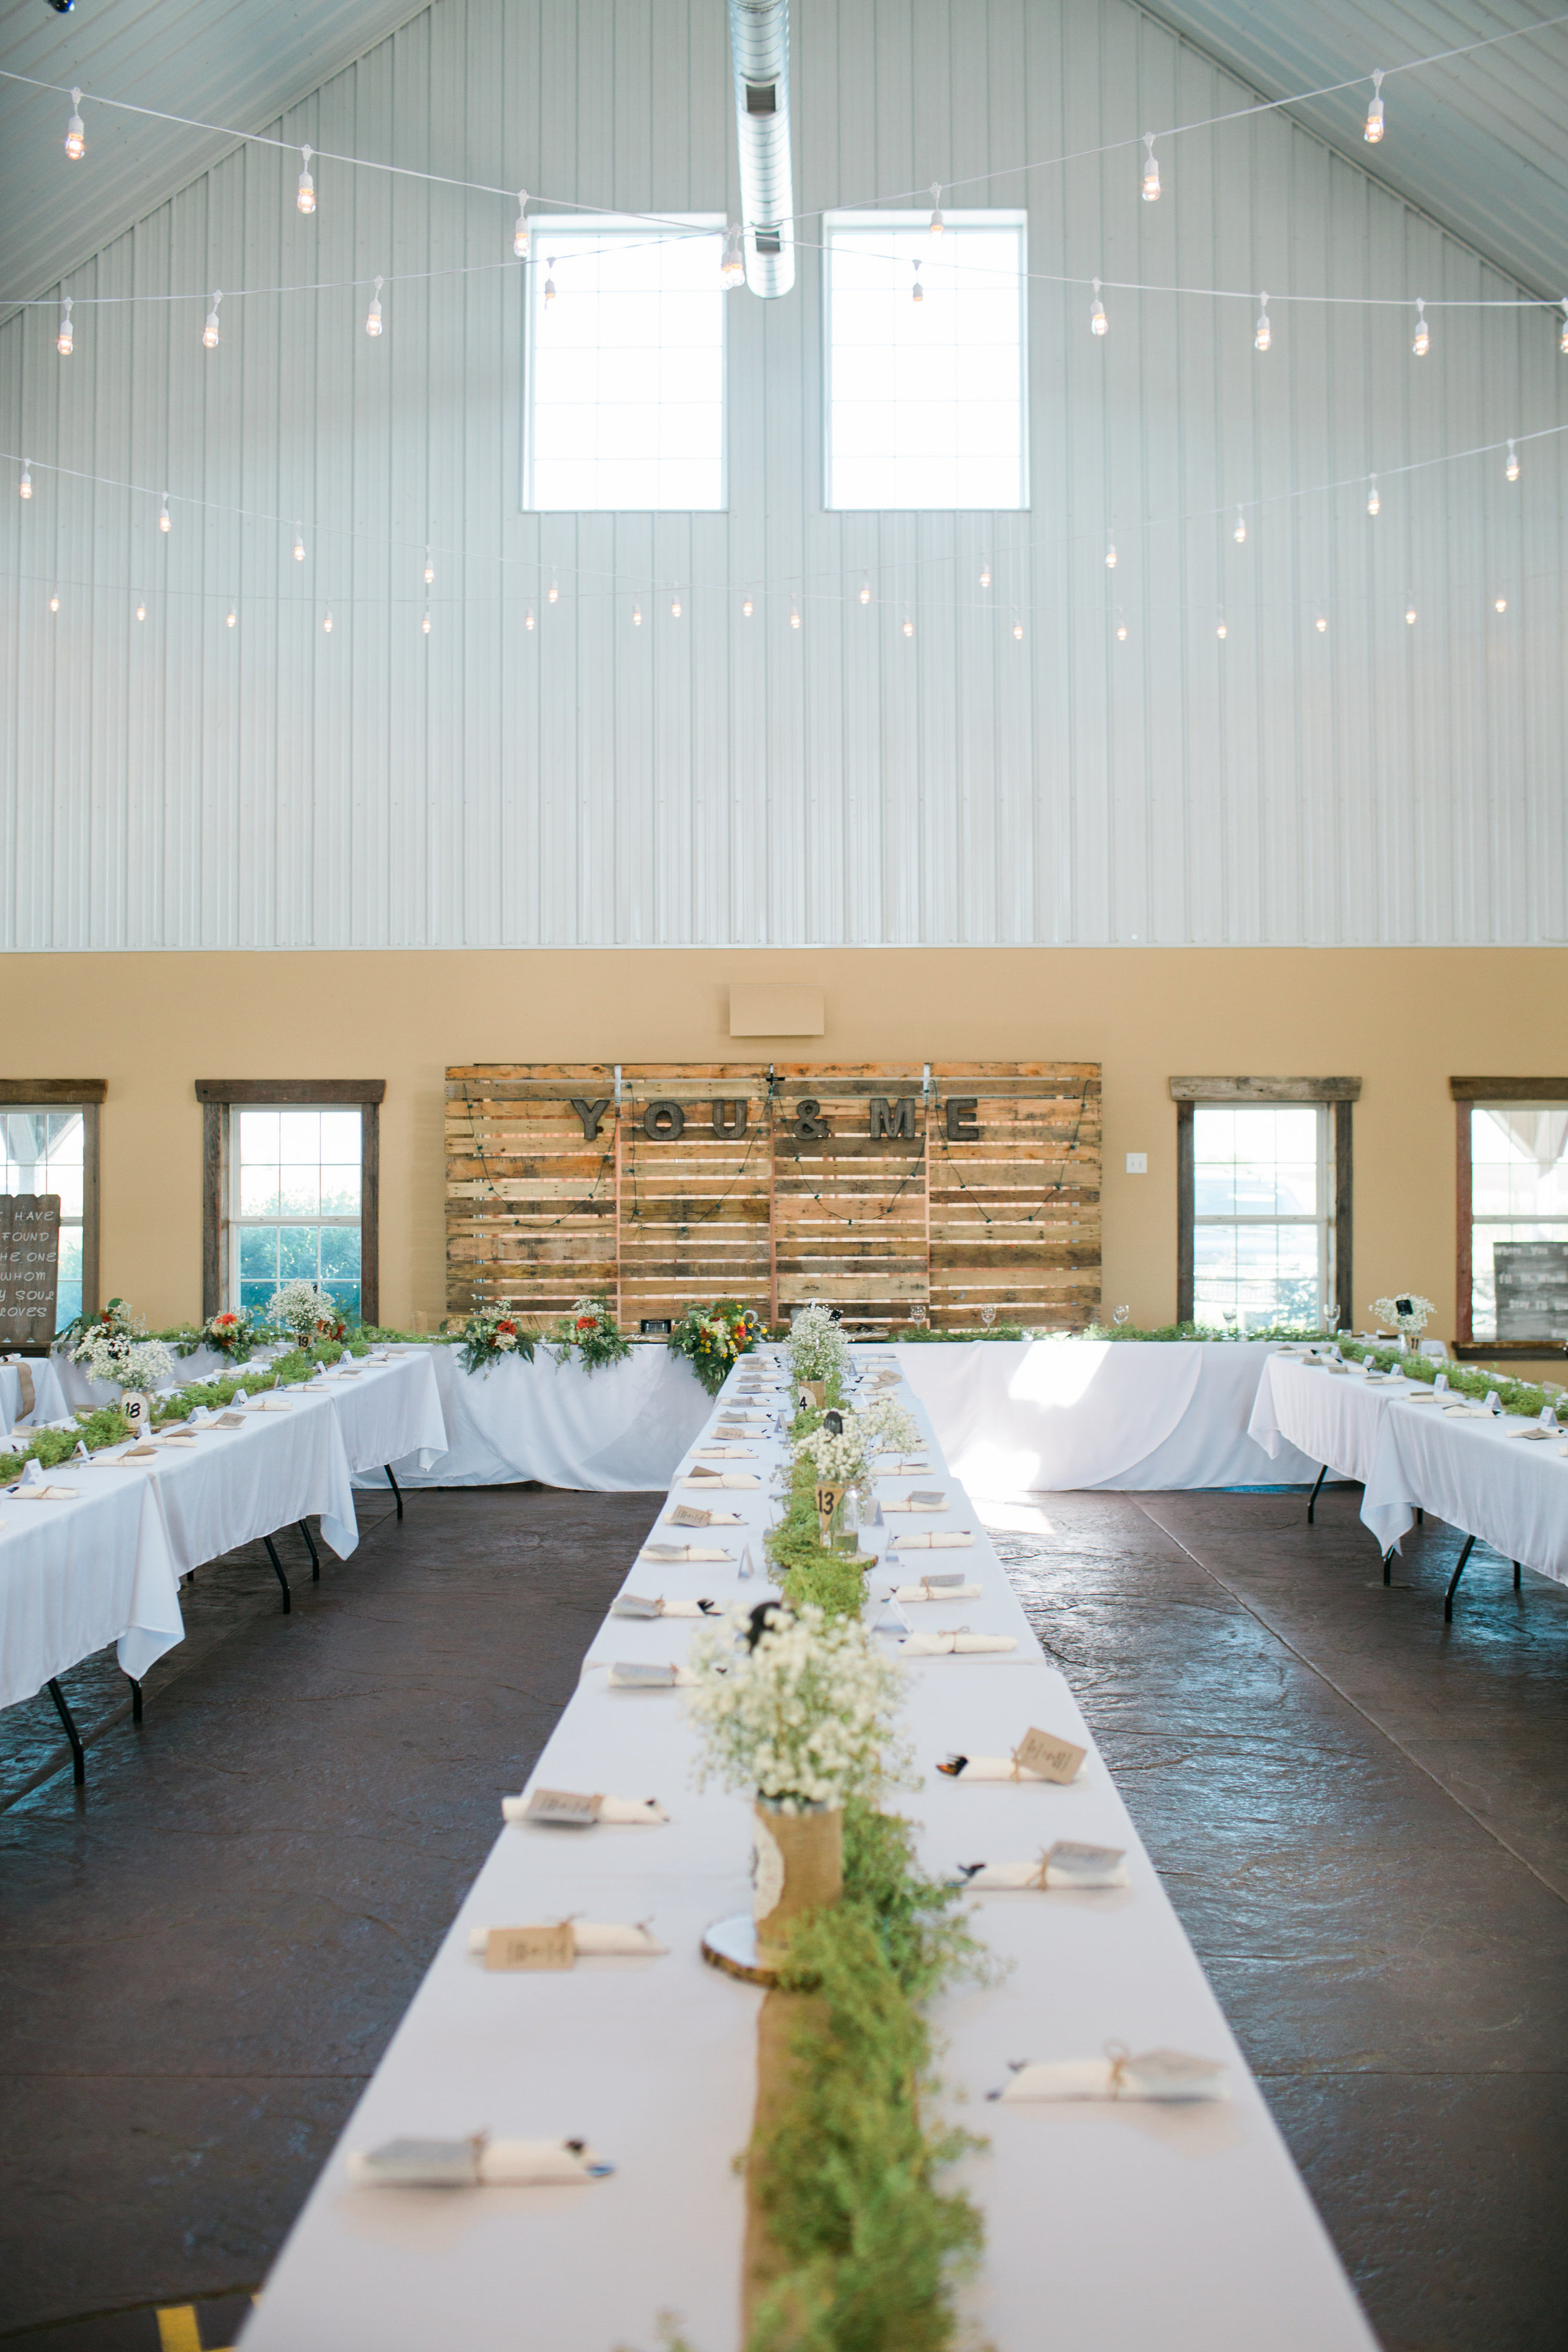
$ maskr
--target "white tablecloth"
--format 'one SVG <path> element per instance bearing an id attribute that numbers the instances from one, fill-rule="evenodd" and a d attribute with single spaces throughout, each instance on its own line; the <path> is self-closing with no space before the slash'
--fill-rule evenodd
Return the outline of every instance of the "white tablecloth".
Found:
<path id="1" fill-rule="evenodd" d="M 918 1343 L 895 1351 L 917 1394 L 928 1406 L 950 1463 L 971 1492 L 984 1496 L 1091 1488 L 1155 1491 L 1310 1480 L 1316 1466 L 1288 1446 L 1271 1462 L 1248 1433 L 1248 1423 L 1270 1344 L 1253 1342 L 1063 1341 Z"/>
<path id="2" fill-rule="evenodd" d="M 685 1363 L 662 1346 L 635 1345 L 628 1359 L 590 1372 L 575 1362 L 561 1367 L 541 1349 L 532 1362 L 505 1361 L 475 1375 L 465 1371 L 456 1347 L 437 1344 L 426 1350 L 434 1368 L 449 1451 L 426 1471 L 408 1457 L 392 1460 L 400 1486 L 495 1485 L 533 1479 L 553 1486 L 602 1491 L 644 1491 L 665 1487 L 681 1451 L 708 1414 L 710 1401 Z"/>
<path id="3" fill-rule="evenodd" d="M 1413 1526 L 1416 1507 L 1487 1543 L 1502 1556 L 1568 1584 L 1568 1436 L 1537 1444 L 1522 1434 L 1532 1423 L 1514 1416 L 1453 1418 L 1434 1405 L 1395 1404 L 1384 1418 L 1376 1460 L 1366 1481 L 1361 1515 L 1385 1552 Z"/>
<path id="4" fill-rule="evenodd" d="M 53 1473 L 52 1483 L 77 1487 L 77 1501 L 22 1503 L 0 1495 L 0 1707 L 24 1700 L 82 1659 L 115 1642 L 121 1668 L 139 1681 L 156 1659 L 184 1638 L 175 1569 L 154 1482 L 132 1469 L 117 1474 L 114 1481 L 68 1463 Z"/>
<path id="5" fill-rule="evenodd" d="M 81 1483 L 99 1486 L 149 1474 L 156 1479 L 174 1563 L 182 1577 L 212 1558 L 317 1513 L 324 1539 L 342 1559 L 350 1556 L 359 1540 L 348 1461 L 331 1397 L 292 1393 L 289 1412 L 248 1412 L 239 1431 L 212 1430 L 197 1437 L 193 1447 L 162 1447 L 151 1473 L 114 1465 L 125 1448 L 106 1449 L 87 1464 L 70 1465 Z"/>
<path id="6" fill-rule="evenodd" d="M 383 1365 L 350 1359 L 310 1385 L 331 1398 L 352 1473 L 361 1474 L 360 1484 L 383 1486 L 382 1466 L 410 1458 L 425 1472 L 447 1451 L 447 1433 L 431 1349 L 418 1348 Z M 356 1370 L 342 1369 L 353 1360 Z"/>
<path id="7" fill-rule="evenodd" d="M 1266 1364 L 1249 1423 L 1249 1434 L 1272 1459 L 1294 1451 L 1345 1478 L 1364 1483 L 1372 1474 L 1384 1420 L 1394 1402 L 1412 1393 L 1412 1384 L 1405 1380 L 1370 1381 L 1360 1369 L 1335 1371 L 1278 1354 Z"/>
<path id="8" fill-rule="evenodd" d="M 527 2341 L 562 2352 L 650 2344 L 662 2309 L 706 2352 L 737 2346 L 743 2193 L 731 2163 L 749 2134 L 758 1993 L 705 1968 L 697 1943 L 707 1922 L 749 1906 L 750 1816 L 742 1798 L 691 1789 L 692 1742 L 673 1693 L 610 1693 L 607 1662 L 681 1658 L 690 1622 L 609 1618 L 534 1774 L 538 1784 L 660 1798 L 674 1817 L 667 1828 L 503 1831 L 275 2266 L 245 2335 L 246 2352 L 420 2352 L 433 2345 L 511 2342 L 525 2311 Z M 1016 1635 L 1015 1654 L 912 1665 L 907 1723 L 926 1781 L 904 1804 L 920 1822 L 922 1861 L 944 1874 L 961 1860 L 1030 1855 L 1059 1835 L 1126 1848 L 1132 1884 L 1124 1895 L 989 1898 L 979 1930 L 1016 1967 L 1001 1986 L 945 2000 L 935 2014 L 952 2114 L 991 2138 L 962 2173 L 984 2211 L 987 2250 L 964 2315 L 998 2352 L 1037 2352 L 1042 2342 L 1109 2352 L 1373 2352 L 1347 2281 L 1063 1679 L 1045 1665 L 984 1530 L 937 1449 L 927 1484 L 947 1488 L 951 1509 L 904 1526 L 972 1525 L 974 1547 L 934 1555 L 984 1586 L 980 1601 L 912 1608 L 923 1627 L 954 1622 Z M 344 2156 L 405 2134 L 465 2135 L 487 2125 L 497 2136 L 586 2136 L 617 2171 L 591 2189 L 545 2191 L 395 2192 L 348 2187 Z M 1207 2054 L 1229 2068 L 1232 2102 L 1203 2111 L 1034 2109 L 984 2105 L 1014 2059 L 1097 2056 L 1108 2036 Z M 523 1977 L 487 1973 L 468 1951 L 470 1929 L 572 1914 L 652 1924 L 669 1956 L 649 1962 Z M 993 1752 L 1035 1722 L 1089 1748 L 1083 1778 L 1070 1789 L 954 1784 L 931 1769 L 949 1749 Z M 767 1589 L 723 1567 L 638 1563 L 626 1582 L 637 1593 L 755 1600 Z M 758 1451 L 759 1486 L 714 1496 L 745 1522 L 710 1539 L 758 1554 L 775 1453 Z"/>
<path id="9" fill-rule="evenodd" d="M 34 1403 L 31 1409 L 25 1408 L 22 1389 L 22 1365 L 9 1360 L 0 1365 L 0 1430 L 6 1433 L 16 1427 L 37 1428 L 51 1421 L 64 1420 L 68 1409 L 53 1360 L 35 1357 L 25 1360 L 34 1390 Z"/>

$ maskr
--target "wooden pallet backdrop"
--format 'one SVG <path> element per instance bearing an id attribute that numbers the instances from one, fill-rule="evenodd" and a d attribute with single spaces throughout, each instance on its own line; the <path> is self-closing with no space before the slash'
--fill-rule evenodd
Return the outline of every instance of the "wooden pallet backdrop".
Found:
<path id="1" fill-rule="evenodd" d="M 1100 1312 L 1100 1070 L 1095 1064 L 477 1065 L 447 1071 L 447 1312 L 454 1317 L 504 1297 L 531 1315 L 557 1315 L 581 1296 L 607 1295 L 626 1329 L 721 1295 L 764 1307 L 775 1321 L 813 1297 L 838 1307 L 848 1321 L 878 1328 L 907 1322 L 918 1304 L 939 1328 L 974 1324 L 988 1302 L 1003 1319 L 1057 1328 L 1079 1328 Z"/>

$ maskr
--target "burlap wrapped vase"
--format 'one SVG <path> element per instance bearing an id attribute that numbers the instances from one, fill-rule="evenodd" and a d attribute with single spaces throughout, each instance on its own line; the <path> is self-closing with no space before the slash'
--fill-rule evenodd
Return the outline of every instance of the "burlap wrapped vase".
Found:
<path id="1" fill-rule="evenodd" d="M 753 1806 L 756 1860 L 752 1908 L 759 1959 L 775 1965 L 782 1957 L 790 1926 L 805 1911 L 838 1902 L 843 1886 L 843 1817 L 841 1809 L 814 1803 L 797 1811 L 785 1811 L 782 1801 L 758 1796 Z"/>

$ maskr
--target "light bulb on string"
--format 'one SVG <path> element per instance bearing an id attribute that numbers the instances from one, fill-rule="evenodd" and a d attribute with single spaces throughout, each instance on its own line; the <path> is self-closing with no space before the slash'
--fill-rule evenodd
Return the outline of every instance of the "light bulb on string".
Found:
<path id="1" fill-rule="evenodd" d="M 632 625 L 637 627 L 642 626 L 643 616 L 640 604 L 634 602 L 631 615 Z"/>
<path id="2" fill-rule="evenodd" d="M 332 633 L 334 625 L 334 617 L 330 605 L 324 613 L 322 623 L 323 633 L 329 635 Z"/>
<path id="3" fill-rule="evenodd" d="M 424 610 L 421 624 L 422 633 L 428 636 L 431 632 L 431 614 L 427 605 Z"/>
<path id="4" fill-rule="evenodd" d="M 1384 134 L 1384 107 L 1381 93 L 1384 70 L 1378 69 L 1373 72 L 1373 94 L 1370 102 L 1363 128 L 1363 139 L 1368 143 L 1380 143 Z"/>
<path id="5" fill-rule="evenodd" d="M 427 543 L 425 552 L 425 559 L 422 574 L 424 583 L 426 587 L 433 585 L 436 574 L 431 556 L 430 547 Z"/>
<path id="6" fill-rule="evenodd" d="M 166 536 L 172 531 L 172 520 L 169 513 L 167 492 L 160 496 L 160 509 L 157 520 L 157 526 L 161 533 Z"/>
<path id="7" fill-rule="evenodd" d="M 371 338 L 379 338 L 383 331 L 383 318 L 380 296 L 384 279 L 380 275 L 374 278 L 374 291 L 367 311 L 365 322 L 365 331 Z"/>
<path id="8" fill-rule="evenodd" d="M 83 122 L 79 112 L 80 89 L 73 88 L 70 93 L 72 111 L 68 119 L 64 142 L 64 151 L 68 159 L 74 161 L 80 160 L 85 152 L 86 144 Z"/>
<path id="9" fill-rule="evenodd" d="M 18 486 L 18 495 L 24 501 L 30 500 L 33 495 L 33 487 L 29 462 L 25 458 Z"/>
<path id="10" fill-rule="evenodd" d="M 1118 643 L 1126 643 L 1128 636 L 1128 627 L 1119 607 L 1115 634 Z"/>
<path id="11" fill-rule="evenodd" d="M 799 631 L 802 625 L 802 616 L 797 604 L 792 602 L 789 616 L 789 625 L 793 630 Z"/>
<path id="12" fill-rule="evenodd" d="M 57 337 L 57 350 L 62 357 L 70 356 L 74 348 L 74 333 L 71 318 L 73 303 L 70 296 L 62 296 L 59 323 Z"/>
<path id="13" fill-rule="evenodd" d="M 1431 341 L 1429 325 L 1425 317 L 1424 299 L 1418 299 L 1416 303 L 1417 320 L 1411 348 L 1413 355 L 1418 358 L 1424 358 L 1428 355 Z"/>
<path id="14" fill-rule="evenodd" d="M 1016 613 L 1013 623 L 1012 632 L 1015 641 L 1022 641 L 1025 634 L 1023 621 Z"/>
<path id="15" fill-rule="evenodd" d="M 917 257 L 912 263 L 913 276 L 912 292 L 911 299 L 916 305 L 923 303 L 923 290 L 920 278 L 921 261 Z"/>
<path id="16" fill-rule="evenodd" d="M 1563 314 L 1561 324 L 1558 343 L 1559 352 L 1568 357 L 1568 295 L 1562 299 L 1561 306 Z"/>
<path id="17" fill-rule="evenodd" d="M 226 625 L 231 631 L 237 626 L 237 612 L 232 604 L 226 616 Z"/>
<path id="18" fill-rule="evenodd" d="M 1510 484 L 1519 481 L 1521 471 L 1521 467 L 1515 446 L 1514 439 L 1510 436 L 1508 442 L 1508 454 L 1505 468 L 1505 479 Z"/>
<path id="19" fill-rule="evenodd" d="M 547 263 L 547 276 L 543 291 L 543 301 L 547 308 L 552 305 L 556 299 L 556 290 L 552 274 L 555 257 L 549 257 Z"/>
<path id="20" fill-rule="evenodd" d="M 941 208 L 941 183 L 932 183 L 931 188 L 933 206 L 929 224 L 930 234 L 940 236 L 944 231 L 945 226 Z"/>
<path id="21" fill-rule="evenodd" d="M 1254 340 L 1255 349 L 1261 353 L 1268 352 L 1271 347 L 1271 324 L 1268 310 L 1268 297 L 1265 291 L 1260 298 L 1261 306 L 1255 328 Z"/>
<path id="22" fill-rule="evenodd" d="M 1329 625 L 1326 614 L 1321 608 L 1316 615 L 1315 627 L 1320 635 L 1327 633 Z"/>
<path id="23" fill-rule="evenodd" d="M 202 341 L 205 348 L 210 351 L 217 348 L 220 339 L 218 308 L 223 299 L 222 289 L 217 289 L 214 294 L 202 335 Z"/>
<path id="24" fill-rule="evenodd" d="M 1104 337 L 1108 331 L 1108 320 L 1100 295 L 1101 281 L 1097 278 L 1092 280 L 1093 295 L 1089 320 L 1091 332 L 1098 337 Z"/>
<path id="25" fill-rule="evenodd" d="M 1237 518 L 1233 531 L 1233 537 L 1237 544 L 1244 544 L 1247 536 L 1246 517 L 1242 505 L 1238 503 L 1237 509 Z"/>
<path id="26" fill-rule="evenodd" d="M 519 212 L 512 236 L 512 249 L 515 257 L 520 259 L 527 258 L 530 247 L 530 232 L 526 215 L 527 190 L 519 190 Z"/>
<path id="27" fill-rule="evenodd" d="M 671 617 L 678 620 L 682 617 L 682 606 L 679 593 L 672 596 L 669 609 Z"/>
<path id="28" fill-rule="evenodd" d="M 300 527 L 297 525 L 292 551 L 295 562 L 304 562 L 306 552 Z"/>
<path id="29" fill-rule="evenodd" d="M 742 250 L 742 225 L 732 223 L 726 226 L 724 247 L 720 268 L 721 285 L 727 290 L 733 290 L 744 283 L 744 265 Z"/>
<path id="30" fill-rule="evenodd" d="M 1228 632 L 1223 606 L 1219 610 L 1216 629 L 1216 636 L 1218 640 L 1223 641 L 1226 639 Z"/>
<path id="31" fill-rule="evenodd" d="M 530 604 L 525 610 L 524 624 L 525 630 L 531 633 L 534 631 L 535 625 L 535 616 L 533 605 Z"/>
<path id="32" fill-rule="evenodd" d="M 1417 611 L 1413 598 L 1407 604 L 1405 614 L 1405 620 L 1408 625 L 1414 625 L 1417 618 Z"/>
<path id="33" fill-rule="evenodd" d="M 1494 599 L 1494 610 L 1500 614 L 1507 611 L 1507 598 L 1500 595 Z"/>
<path id="34" fill-rule="evenodd" d="M 858 593 L 858 601 L 863 607 L 868 605 L 871 600 L 871 589 L 868 573 L 863 573 L 862 583 Z"/>
<path id="35" fill-rule="evenodd" d="M 749 619 L 753 615 L 754 604 L 752 595 L 748 593 L 742 599 L 741 611 L 742 617 Z"/>
<path id="36" fill-rule="evenodd" d="M 908 639 L 912 638 L 914 634 L 914 623 L 906 606 L 901 625 L 903 635 Z"/>
<path id="37" fill-rule="evenodd" d="M 1381 510 L 1381 501 L 1377 487 L 1377 477 L 1373 474 L 1369 477 L 1369 488 L 1366 505 L 1366 510 L 1369 517 L 1375 518 Z"/>
<path id="38" fill-rule="evenodd" d="M 48 608 L 51 614 L 58 614 L 60 608 L 60 597 L 58 585 L 52 589 L 48 603 Z"/>
<path id="39" fill-rule="evenodd" d="M 979 585 L 984 590 L 988 590 L 992 584 L 992 572 L 988 556 L 984 556 L 979 577 Z"/>
<path id="40" fill-rule="evenodd" d="M 146 609 L 144 600 L 139 597 L 137 604 L 134 609 L 134 616 L 139 623 L 144 622 L 146 615 Z"/>
<path id="41" fill-rule="evenodd" d="M 553 605 L 559 602 L 560 594 L 556 578 L 553 574 L 547 593 L 547 601 Z"/>
<path id="42" fill-rule="evenodd" d="M 1113 571 L 1116 567 L 1119 559 L 1113 537 L 1108 544 L 1104 559 L 1106 569 Z"/>
<path id="43" fill-rule="evenodd" d="M 310 215 L 317 210 L 313 179 L 309 167 L 312 150 L 308 144 L 301 147 L 302 168 L 299 176 L 297 190 L 297 208 L 301 215 Z"/>
<path id="44" fill-rule="evenodd" d="M 1159 164 L 1153 152 L 1155 133 L 1143 134 L 1146 152 L 1142 173 L 1141 190 L 1142 199 L 1147 202 L 1158 200 L 1162 193 Z"/>

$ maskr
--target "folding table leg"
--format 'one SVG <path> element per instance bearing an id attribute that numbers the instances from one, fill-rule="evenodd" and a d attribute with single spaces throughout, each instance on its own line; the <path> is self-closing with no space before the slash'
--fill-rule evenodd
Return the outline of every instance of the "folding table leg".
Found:
<path id="1" fill-rule="evenodd" d="M 310 1553 L 312 1565 L 312 1580 L 319 1582 L 321 1570 L 320 1558 L 310 1535 L 307 1522 L 302 1520 L 297 1524 Z"/>
<path id="2" fill-rule="evenodd" d="M 401 1522 L 404 1517 L 404 1501 L 391 1465 L 387 1464 L 384 1466 L 396 1500 L 396 1517 Z"/>
<path id="3" fill-rule="evenodd" d="M 1452 1622 L 1454 1597 L 1477 1538 L 1470 1534 L 1466 1538 L 1446 1593 L 1444 1612 L 1446 1622 Z"/>
<path id="4" fill-rule="evenodd" d="M 284 1613 L 291 1613 L 291 1593 L 286 1575 L 270 1536 L 264 1536 L 262 1539 L 282 1591 L 282 1606 Z"/>
<path id="5" fill-rule="evenodd" d="M 1392 1584 L 1392 1561 L 1394 1555 L 1394 1549 L 1392 1545 L 1383 1555 L 1382 1562 L 1383 1570 L 1383 1580 L 1385 1587 Z"/>
<path id="6" fill-rule="evenodd" d="M 1513 1589 L 1517 1591 L 1521 1590 L 1521 1564 L 1517 1559 L 1512 1562 L 1513 1579 Z"/>
<path id="7" fill-rule="evenodd" d="M 49 1678 L 47 1686 L 68 1738 L 73 1756 L 73 1776 L 76 1786 L 85 1785 L 85 1753 L 79 1731 L 58 1680 Z"/>
<path id="8" fill-rule="evenodd" d="M 140 1724 L 143 1719 L 143 1692 L 142 1683 L 134 1677 L 128 1675 L 132 1692 L 132 1719 L 133 1723 Z"/>
<path id="9" fill-rule="evenodd" d="M 1418 1505 L 1415 1507 L 1415 1521 L 1418 1526 L 1424 1525 L 1424 1507 Z"/>
<path id="10" fill-rule="evenodd" d="M 1317 1479 L 1312 1488 L 1307 1509 L 1307 1521 L 1310 1526 L 1314 1523 L 1315 1502 L 1326 1476 L 1328 1465 L 1325 1463 L 1320 1470 Z"/>

